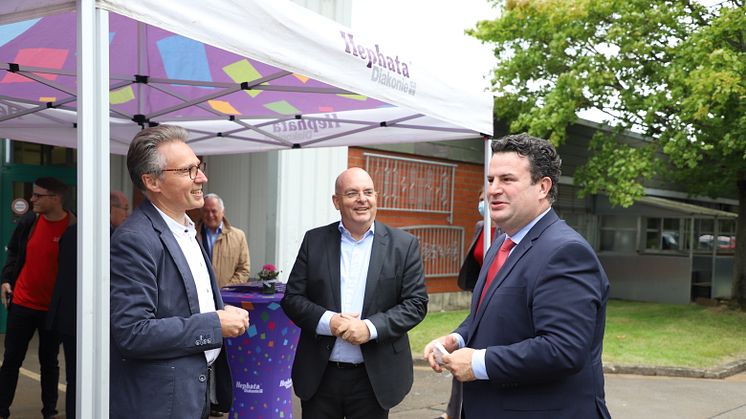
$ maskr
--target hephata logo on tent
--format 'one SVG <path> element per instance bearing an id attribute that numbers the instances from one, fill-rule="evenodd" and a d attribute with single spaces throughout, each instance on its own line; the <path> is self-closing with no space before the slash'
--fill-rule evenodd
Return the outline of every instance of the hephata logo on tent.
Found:
<path id="1" fill-rule="evenodd" d="M 375 44 L 374 48 L 363 45 L 359 45 L 355 43 L 353 34 L 339 31 L 345 43 L 345 53 L 358 57 L 364 61 L 367 68 L 371 69 L 371 80 L 385 86 L 408 94 L 414 96 L 416 93 L 416 82 L 410 79 L 409 65 L 399 59 L 398 54 L 393 57 L 381 52 L 379 44 Z"/>

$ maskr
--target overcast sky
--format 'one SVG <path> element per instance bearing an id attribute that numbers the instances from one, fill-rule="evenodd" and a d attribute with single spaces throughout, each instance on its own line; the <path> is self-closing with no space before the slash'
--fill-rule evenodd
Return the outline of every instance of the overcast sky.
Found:
<path id="1" fill-rule="evenodd" d="M 422 56 L 430 58 L 440 66 L 439 71 L 449 76 L 457 78 L 475 88 L 484 89 L 489 88 L 489 79 L 485 77 L 494 66 L 495 59 L 489 47 L 481 44 L 478 40 L 464 34 L 465 29 L 474 27 L 477 20 L 494 19 L 497 15 L 497 11 L 491 8 L 485 0 L 375 0 L 353 0 L 351 28 L 379 35 L 385 39 L 398 39 L 405 40 L 404 44 L 418 49 Z M 442 56 L 443 51 L 449 51 L 456 56 L 446 57 Z"/>

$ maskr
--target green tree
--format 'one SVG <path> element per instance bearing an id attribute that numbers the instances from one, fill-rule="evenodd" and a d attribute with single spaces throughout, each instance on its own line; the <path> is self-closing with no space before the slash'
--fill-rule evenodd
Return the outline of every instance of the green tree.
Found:
<path id="1" fill-rule="evenodd" d="M 591 142 L 590 159 L 575 173 L 575 180 L 585 194 L 605 191 L 614 205 L 628 206 L 644 194 L 642 182 L 658 175 L 682 182 L 690 193 L 714 196 L 738 196 L 739 204 L 733 295 L 742 307 L 746 307 L 746 106 L 746 10 L 743 0 L 706 1 L 667 0 L 491 0 L 502 12 L 496 20 L 478 22 L 471 35 L 494 46 L 498 62 L 493 77 L 496 117 L 508 122 L 511 132 L 525 131 L 550 139 L 556 146 L 563 142 L 567 125 L 576 121 L 578 111 L 596 109 L 608 116 L 608 129 L 598 131 Z M 618 140 L 621 133 L 632 130 L 651 140 L 643 146 L 632 147 Z"/>

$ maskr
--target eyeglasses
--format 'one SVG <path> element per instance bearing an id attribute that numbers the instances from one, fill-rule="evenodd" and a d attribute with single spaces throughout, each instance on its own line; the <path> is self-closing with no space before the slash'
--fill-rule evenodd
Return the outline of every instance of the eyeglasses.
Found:
<path id="1" fill-rule="evenodd" d="M 176 172 L 184 174 L 184 173 L 188 173 L 191 179 L 194 180 L 197 176 L 199 169 L 204 173 L 206 169 L 206 162 L 202 162 L 197 165 L 194 165 L 187 168 L 173 169 L 162 169 L 161 172 Z"/>
<path id="2" fill-rule="evenodd" d="M 32 198 L 38 198 L 36 199 L 43 197 L 51 197 L 58 196 L 55 194 L 48 194 L 32 193 Z"/>
<path id="3" fill-rule="evenodd" d="M 348 199 L 356 199 L 361 196 L 368 198 L 375 196 L 376 192 L 372 189 L 365 189 L 367 190 L 359 191 L 351 191 L 345 192 L 345 193 L 341 195 Z"/>

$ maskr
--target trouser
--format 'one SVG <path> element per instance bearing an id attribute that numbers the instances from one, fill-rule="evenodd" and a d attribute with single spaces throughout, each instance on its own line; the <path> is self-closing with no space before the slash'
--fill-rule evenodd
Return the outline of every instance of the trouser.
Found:
<path id="1" fill-rule="evenodd" d="M 66 379 L 66 387 L 65 406 L 66 418 L 75 418 L 76 406 L 76 336 L 64 334 L 60 336 L 64 351 Z"/>
<path id="2" fill-rule="evenodd" d="M 331 361 L 325 372 L 318 390 L 311 399 L 302 402 L 302 419 L 316 419 L 320 418 L 331 419 L 387 419 L 390 413 L 379 405 L 372 388 L 364 364 L 348 364 Z"/>
<path id="3" fill-rule="evenodd" d="M 461 416 L 462 405 L 463 389 L 463 384 L 454 377 L 452 381 L 451 393 L 446 410 L 446 413 L 450 419 L 459 419 Z"/>
<path id="4" fill-rule="evenodd" d="M 201 417 L 203 419 L 207 419 L 209 416 L 211 405 L 211 383 L 214 379 L 213 367 L 209 365 L 208 369 L 207 380 L 207 390 L 204 399 L 203 412 L 202 410 Z"/>
<path id="5" fill-rule="evenodd" d="M 29 343 L 36 331 L 39 335 L 39 341 L 38 356 L 41 369 L 41 394 L 43 406 L 41 413 L 45 417 L 57 414 L 56 408 L 58 397 L 59 365 L 58 366 L 59 339 L 55 333 L 45 329 L 46 311 L 35 310 L 20 306 L 11 303 L 8 312 L 5 342 L 5 350 L 2 367 L 0 367 L 0 417 L 7 417 L 11 415 L 9 409 L 13 401 L 18 381 L 19 371 L 27 352 Z"/>

